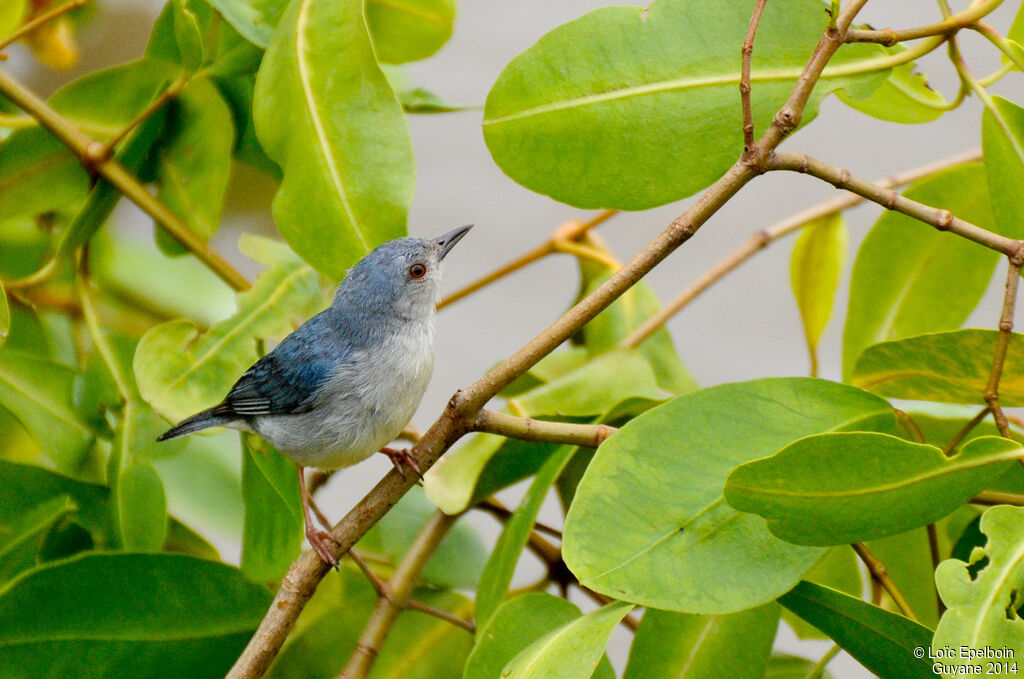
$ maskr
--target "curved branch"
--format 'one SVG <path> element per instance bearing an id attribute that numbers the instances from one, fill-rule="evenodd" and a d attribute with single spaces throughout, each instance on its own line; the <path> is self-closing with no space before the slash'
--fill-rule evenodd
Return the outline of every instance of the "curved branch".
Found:
<path id="1" fill-rule="evenodd" d="M 873 42 L 888 46 L 901 42 L 939 35 L 949 35 L 969 26 L 991 12 L 1001 4 L 1002 0 L 988 0 L 976 4 L 960 13 L 954 14 L 939 22 L 929 25 L 899 30 L 895 30 L 888 28 L 879 30 L 867 29 L 850 29 L 847 33 L 846 42 Z"/>
<path id="2" fill-rule="evenodd" d="M 692 235 L 747 183 L 764 170 L 741 159 L 699 197 L 687 211 L 678 217 L 653 241 L 607 280 L 539 335 L 468 388 L 453 395 L 446 409 L 411 451 L 421 469 L 426 470 L 460 437 L 469 430 L 469 425 L 486 403 L 505 386 L 566 340 L 587 322 L 606 308 Z M 303 608 L 328 570 L 327 564 L 314 552 L 305 552 L 290 568 L 264 619 L 226 679 L 252 679 L 262 676 L 283 644 Z M 846 30 L 866 0 L 851 0 L 837 21 L 836 27 L 828 30 L 814 51 L 784 108 L 759 142 L 763 152 L 771 152 L 792 129 L 787 121 L 798 120 L 824 67 L 843 42 Z M 413 484 L 392 469 L 330 532 L 337 545 L 336 556 L 343 554 L 408 491 Z"/>
<path id="3" fill-rule="evenodd" d="M 485 432 L 520 440 L 556 443 L 596 448 L 615 432 L 617 428 L 602 424 L 582 424 L 540 420 L 512 415 L 483 408 L 474 420 L 471 426 L 474 431 Z"/>

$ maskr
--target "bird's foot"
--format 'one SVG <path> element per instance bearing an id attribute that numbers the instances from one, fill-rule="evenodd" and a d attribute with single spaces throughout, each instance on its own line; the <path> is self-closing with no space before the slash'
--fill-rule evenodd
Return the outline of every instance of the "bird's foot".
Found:
<path id="1" fill-rule="evenodd" d="M 331 534 L 311 526 L 307 526 L 305 533 L 307 540 L 315 552 L 332 568 L 338 569 L 339 563 L 333 554 L 327 542 L 332 542 L 337 543 Z"/>
<path id="2" fill-rule="evenodd" d="M 404 479 L 408 480 L 405 470 L 407 466 L 419 479 L 423 480 L 423 475 L 415 459 L 407 448 L 397 449 L 384 447 L 379 452 L 388 456 L 395 468 L 401 475 Z"/>

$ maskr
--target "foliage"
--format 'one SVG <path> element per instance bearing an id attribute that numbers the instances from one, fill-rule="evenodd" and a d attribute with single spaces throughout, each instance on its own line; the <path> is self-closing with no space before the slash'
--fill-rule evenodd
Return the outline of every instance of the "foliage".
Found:
<path id="1" fill-rule="evenodd" d="M 407 116 L 465 110 L 416 83 L 397 66 L 435 55 L 454 33 L 453 0 L 167 0 L 140 58 L 78 77 L 41 102 L 0 69 L 0 669 L 2 677 L 225 676 L 257 629 L 292 600 L 301 611 L 284 645 L 261 648 L 275 677 L 357 677 L 615 677 L 605 647 L 620 623 L 635 633 L 623 677 L 828 677 L 823 663 L 771 653 L 780 620 L 804 637 L 829 638 L 870 671 L 885 678 L 952 674 L 974 663 L 958 657 L 934 666 L 927 648 L 1006 648 L 1024 662 L 1022 513 L 1024 448 L 1005 407 L 1024 406 L 1024 335 L 1012 333 L 1016 286 L 1024 256 L 1024 108 L 985 89 L 1000 78 L 1020 79 L 1024 10 L 1009 27 L 982 22 L 995 3 L 974 3 L 953 19 L 903 34 L 844 24 L 856 2 L 658 0 L 648 7 L 606 7 L 554 28 L 504 67 L 483 106 L 482 136 L 498 168 L 524 187 L 576 207 L 643 210 L 705 192 L 654 244 L 625 266 L 590 229 L 612 213 L 561 227 L 541 251 L 570 253 L 579 268 L 579 304 L 540 337 L 568 340 L 518 354 L 468 390 L 486 396 L 466 413 L 455 397 L 436 428 L 416 450 L 471 434 L 427 473 L 421 490 L 387 495 L 382 520 L 346 535 L 382 593 L 348 560 L 318 583 L 302 579 L 302 513 L 293 464 L 255 436 L 222 433 L 157 444 L 167 424 L 216 403 L 259 353 L 327 304 L 329 287 L 372 247 L 406 233 L 416 170 Z M 813 210 L 789 227 L 767 230 L 707 274 L 700 290 L 784 234 L 799 230 L 788 270 L 812 374 L 698 386 L 663 324 L 668 313 L 641 277 L 756 175 L 788 167 L 774 149 L 784 136 L 814 122 L 826 96 L 882 121 L 923 125 L 962 105 L 932 90 L 916 59 L 946 45 L 966 91 L 982 101 L 980 160 L 932 165 L 898 195 L 807 157 L 794 166 L 886 207 L 856 250 L 842 340 L 841 383 L 818 378 L 819 355 L 841 286 L 848 239 L 842 205 Z M 241 162 L 276 188 L 272 215 L 283 240 L 242 234 L 238 250 L 260 270 L 250 284 L 208 247 Z M 28 35 L 40 59 L 53 65 L 73 59 L 73 27 L 89 17 L 73 3 Z M 961 61 L 956 40 L 961 31 L 980 31 L 1003 57 L 1000 71 L 978 80 Z M 123 195 L 154 217 L 154 243 L 141 243 L 107 227 Z M 14 34 L 49 3 L 0 0 L 0 37 Z M 1004 314 L 984 328 L 962 328 L 987 290 L 1003 291 Z M 479 507 L 504 523 L 492 548 L 462 516 Z M 515 581 L 530 552 L 539 558 L 544 577 L 526 592 Z M 555 529 L 537 522 L 542 505 L 555 495 L 565 518 Z M 517 507 L 505 508 L 493 495 L 525 480 Z M 755 27 L 748 77 L 740 48 Z M 240 542 L 237 561 L 213 545 Z M 478 411 L 494 395 L 502 399 L 488 417 Z M 586 607 L 567 601 L 569 591 L 585 593 Z M 872 578 L 867 594 L 855 550 Z M 1009 259 L 1008 283 L 992 279 Z"/>

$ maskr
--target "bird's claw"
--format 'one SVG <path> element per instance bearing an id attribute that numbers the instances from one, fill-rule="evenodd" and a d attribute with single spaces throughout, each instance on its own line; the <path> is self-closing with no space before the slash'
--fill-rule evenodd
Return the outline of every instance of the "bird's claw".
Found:
<path id="1" fill-rule="evenodd" d="M 337 569 L 339 565 L 338 559 L 334 556 L 327 543 L 328 541 L 337 543 L 330 533 L 315 528 L 309 527 L 305 533 L 307 540 L 315 552 L 332 568 Z"/>
<path id="2" fill-rule="evenodd" d="M 404 469 L 407 467 L 422 481 L 423 475 L 415 459 L 411 454 L 408 449 L 401 449 L 383 448 L 380 452 L 388 456 L 395 468 L 405 480 L 409 480 Z"/>

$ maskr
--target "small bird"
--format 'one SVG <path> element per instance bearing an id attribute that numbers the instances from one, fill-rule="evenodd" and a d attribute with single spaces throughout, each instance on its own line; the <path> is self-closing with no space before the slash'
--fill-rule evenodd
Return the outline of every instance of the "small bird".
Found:
<path id="1" fill-rule="evenodd" d="M 245 372 L 221 403 L 187 418 L 157 438 L 162 441 L 218 426 L 256 433 L 297 464 L 306 535 L 311 546 L 333 568 L 338 564 L 326 542 L 331 536 L 315 527 L 310 514 L 311 507 L 323 524 L 330 526 L 310 497 L 305 483 L 304 466 L 333 469 L 354 465 L 378 451 L 386 454 L 404 477 L 403 464 L 420 476 L 420 471 L 409 452 L 384 447 L 401 433 L 420 403 L 433 370 L 434 314 L 439 299 L 443 259 L 473 226 L 469 224 L 432 239 L 406 237 L 385 242 L 360 260 L 337 287 L 331 306 L 309 319 Z"/>

